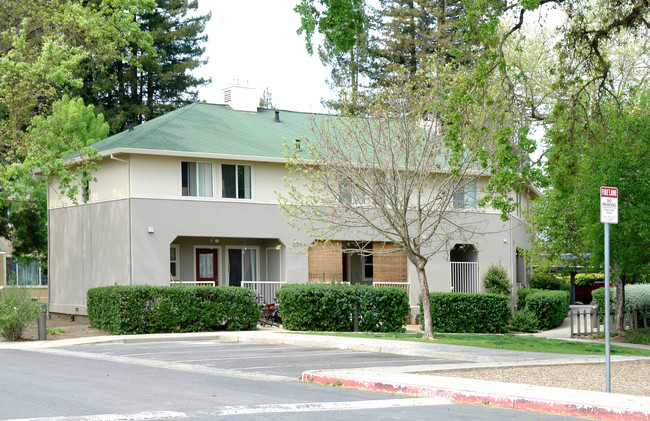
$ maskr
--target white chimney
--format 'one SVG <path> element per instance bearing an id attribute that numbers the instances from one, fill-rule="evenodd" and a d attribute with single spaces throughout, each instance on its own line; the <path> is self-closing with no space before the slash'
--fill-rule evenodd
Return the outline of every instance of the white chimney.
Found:
<path id="1" fill-rule="evenodd" d="M 239 83 L 239 80 L 234 80 L 230 85 L 223 89 L 224 93 L 224 103 L 236 111 L 241 111 L 256 112 L 259 104 L 259 96 L 256 89 L 250 86 L 247 81 L 245 85 Z"/>

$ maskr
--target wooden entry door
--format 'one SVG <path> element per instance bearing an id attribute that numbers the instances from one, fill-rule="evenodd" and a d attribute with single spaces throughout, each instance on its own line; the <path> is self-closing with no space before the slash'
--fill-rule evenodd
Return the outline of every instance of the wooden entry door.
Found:
<path id="1" fill-rule="evenodd" d="M 196 282 L 212 282 L 216 287 L 218 284 L 218 250 L 210 249 L 196 249 Z"/>

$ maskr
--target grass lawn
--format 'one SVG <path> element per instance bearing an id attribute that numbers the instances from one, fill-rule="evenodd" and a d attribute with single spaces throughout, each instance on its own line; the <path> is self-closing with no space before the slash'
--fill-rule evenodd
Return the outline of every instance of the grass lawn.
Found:
<path id="1" fill-rule="evenodd" d="M 605 355 L 605 343 L 595 343 L 577 342 L 557 339 L 539 338 L 531 335 L 497 334 L 477 334 L 467 333 L 449 334 L 435 333 L 435 343 L 480 347 L 506 350 L 585 355 Z M 302 332 L 311 334 L 322 335 L 365 338 L 400 340 L 408 341 L 429 342 L 421 339 L 422 333 L 344 333 L 332 332 L 328 333 L 318 332 Z M 637 356 L 650 356 L 650 350 L 624 347 L 612 345 L 610 350 L 612 355 Z"/>

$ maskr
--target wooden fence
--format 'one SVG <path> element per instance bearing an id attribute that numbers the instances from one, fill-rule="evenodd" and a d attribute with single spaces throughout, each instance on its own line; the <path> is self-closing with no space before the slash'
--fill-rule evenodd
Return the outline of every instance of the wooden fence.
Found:
<path id="1" fill-rule="evenodd" d="M 604 311 L 602 311 L 596 306 L 593 307 L 582 306 L 575 308 L 571 308 L 569 314 L 570 315 L 571 337 L 585 337 L 600 333 L 604 331 Z M 650 306 L 625 309 L 625 330 L 641 328 L 646 328 L 650 326 L 648 322 L 650 318 Z M 610 310 L 610 327 L 613 326 L 614 311 Z"/>

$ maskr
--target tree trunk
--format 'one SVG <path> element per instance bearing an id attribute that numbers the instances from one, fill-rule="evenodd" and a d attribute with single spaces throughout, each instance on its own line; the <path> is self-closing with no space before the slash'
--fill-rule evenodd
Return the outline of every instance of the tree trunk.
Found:
<path id="1" fill-rule="evenodd" d="M 615 331 L 622 332 L 625 330 L 625 276 L 620 274 L 619 268 L 619 264 L 616 262 L 614 271 L 616 274 L 616 300 L 615 311 L 614 324 L 613 328 Z"/>
<path id="2" fill-rule="evenodd" d="M 421 317 L 423 317 L 424 323 L 424 330 L 423 339 L 435 339 L 433 329 L 430 298 L 428 284 L 424 265 L 421 264 L 416 266 L 417 273 L 420 286 L 420 290 L 422 302 L 422 312 Z"/>

